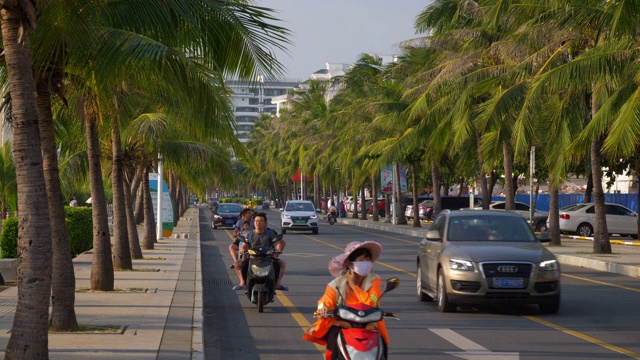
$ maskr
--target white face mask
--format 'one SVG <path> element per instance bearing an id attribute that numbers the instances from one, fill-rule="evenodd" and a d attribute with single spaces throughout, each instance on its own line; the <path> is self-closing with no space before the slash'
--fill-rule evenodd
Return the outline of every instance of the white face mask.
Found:
<path id="1" fill-rule="evenodd" d="M 356 261 L 351 264 L 353 265 L 352 270 L 356 273 L 361 276 L 365 276 L 369 274 L 372 271 L 373 267 L 373 263 L 370 261 Z"/>

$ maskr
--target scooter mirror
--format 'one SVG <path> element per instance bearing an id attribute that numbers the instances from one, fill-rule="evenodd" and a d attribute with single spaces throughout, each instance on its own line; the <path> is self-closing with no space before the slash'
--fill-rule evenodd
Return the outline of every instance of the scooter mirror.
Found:
<path id="1" fill-rule="evenodd" d="M 279 234 L 275 237 L 274 241 L 278 241 L 282 239 L 283 238 L 283 234 Z"/>
<path id="2" fill-rule="evenodd" d="M 394 277 L 387 280 L 386 287 L 384 291 L 384 293 L 388 292 L 395 289 L 399 287 L 400 283 L 400 279 L 396 277 Z"/>
<path id="3" fill-rule="evenodd" d="M 244 236 L 242 235 L 238 235 L 237 238 L 239 241 L 244 242 L 246 240 Z"/>

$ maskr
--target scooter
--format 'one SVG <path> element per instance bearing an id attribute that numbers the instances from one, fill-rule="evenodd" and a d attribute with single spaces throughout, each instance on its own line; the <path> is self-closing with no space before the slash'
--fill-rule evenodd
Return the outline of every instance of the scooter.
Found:
<path id="1" fill-rule="evenodd" d="M 331 212 L 327 214 L 328 221 L 330 225 L 332 225 L 336 223 L 337 219 L 337 214 L 335 213 L 331 213 Z"/>
<path id="2" fill-rule="evenodd" d="M 363 304 L 358 304 L 350 306 L 341 305 L 326 315 L 321 315 L 314 313 L 314 317 L 331 317 L 348 322 L 351 328 L 342 328 L 338 334 L 337 342 L 339 351 L 338 359 L 350 360 L 354 359 L 365 360 L 376 360 L 387 359 L 387 350 L 383 340 L 377 330 L 373 329 L 367 329 L 368 324 L 375 323 L 385 318 L 390 318 L 399 320 L 395 313 L 384 312 L 383 310 Z M 400 278 L 394 277 L 388 280 L 384 291 L 382 295 L 397 288 L 400 283 Z"/>
<path id="3" fill-rule="evenodd" d="M 248 249 L 249 261 L 249 265 L 246 282 L 247 288 L 247 296 L 252 303 L 257 305 L 260 313 L 264 312 L 264 306 L 268 303 L 275 301 L 275 272 L 273 266 L 273 260 L 272 255 L 278 252 L 276 249 L 266 246 L 256 246 Z M 276 241 L 282 239 L 282 234 L 276 235 Z"/>

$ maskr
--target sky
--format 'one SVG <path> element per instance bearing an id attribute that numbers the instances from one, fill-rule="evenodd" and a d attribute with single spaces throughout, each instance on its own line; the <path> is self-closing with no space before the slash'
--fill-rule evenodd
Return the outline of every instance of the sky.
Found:
<path id="1" fill-rule="evenodd" d="M 291 40 L 292 44 L 288 45 L 288 54 L 279 51 L 275 52 L 277 58 L 286 68 L 286 78 L 305 80 L 315 71 L 326 68 L 326 62 L 354 64 L 361 53 L 373 53 L 381 55 L 399 54 L 398 42 L 416 37 L 414 26 L 416 16 L 430 4 L 429 0 L 255 0 L 256 5 L 267 7 L 275 10 L 274 16 L 282 21 L 276 24 L 288 29 L 292 35 Z"/>

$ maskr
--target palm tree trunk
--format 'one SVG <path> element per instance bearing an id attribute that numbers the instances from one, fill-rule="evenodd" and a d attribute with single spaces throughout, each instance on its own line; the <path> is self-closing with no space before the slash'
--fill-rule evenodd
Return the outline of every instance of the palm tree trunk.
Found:
<path id="1" fill-rule="evenodd" d="M 421 227 L 420 221 L 418 201 L 418 193 L 417 176 L 415 168 L 415 164 L 411 163 L 409 166 L 410 168 L 412 179 L 412 188 L 414 216 L 413 219 L 413 227 Z"/>
<path id="2" fill-rule="evenodd" d="M 74 331 L 78 329 L 78 324 L 74 307 L 75 303 L 75 277 L 71 251 L 65 219 L 65 212 L 64 207 L 65 203 L 60 184 L 57 156 L 57 148 L 54 135 L 53 116 L 51 110 L 51 101 L 48 82 L 40 81 L 37 87 L 38 95 L 37 99 L 39 130 L 42 150 L 44 175 L 47 188 L 51 229 L 52 249 L 52 270 L 51 311 L 50 324 L 51 328 L 56 331 Z"/>
<path id="3" fill-rule="evenodd" d="M 367 220 L 366 200 L 365 191 L 365 182 L 363 182 L 361 189 L 361 199 L 360 218 L 362 220 Z"/>
<path id="4" fill-rule="evenodd" d="M 19 216 L 18 243 L 19 262 L 18 267 L 18 300 L 10 337 L 5 353 L 5 359 L 48 359 L 48 322 L 49 298 L 51 291 L 52 250 L 49 212 L 41 209 L 48 209 L 48 204 L 42 204 L 42 194 L 46 194 L 46 188 L 40 144 L 36 103 L 36 91 L 30 54 L 29 29 L 26 21 L 21 24 L 21 17 L 24 13 L 22 8 L 8 9 L 6 2 L 0 14 L 1 19 L 3 50 L 12 102 L 14 131 L 13 144 L 17 183 Z"/>
<path id="5" fill-rule="evenodd" d="M 482 209 L 488 209 L 491 202 L 491 195 L 487 181 L 487 175 L 484 169 L 484 161 L 482 156 L 481 147 L 481 137 L 482 133 L 476 133 L 477 145 L 478 176 L 481 196 L 482 200 Z"/>
<path id="6" fill-rule="evenodd" d="M 513 156 L 509 144 L 505 141 L 503 144 L 503 159 L 504 173 L 505 185 L 504 189 L 505 197 L 505 210 L 515 210 L 515 193 L 513 187 L 512 177 L 513 173 Z"/>
<path id="7" fill-rule="evenodd" d="M 593 175 L 591 171 L 588 176 L 587 181 L 585 192 L 584 203 L 588 203 L 592 202 L 593 186 Z"/>
<path id="8" fill-rule="evenodd" d="M 559 194 L 558 187 L 555 183 L 553 176 L 549 182 L 550 204 L 549 212 L 548 216 L 549 220 L 549 230 L 552 236 L 551 245 L 557 246 L 561 246 L 561 236 L 559 226 Z"/>
<path id="9" fill-rule="evenodd" d="M 96 291 L 113 291 L 114 287 L 114 278 L 110 236 L 107 208 L 101 169 L 100 148 L 97 125 L 97 118 L 96 109 L 94 106 L 93 99 L 82 99 L 84 112 L 83 117 L 86 129 L 87 145 L 87 153 L 89 161 L 90 182 L 92 205 L 93 237 L 93 251 L 90 289 Z"/>
<path id="10" fill-rule="evenodd" d="M 275 172 L 271 172 L 272 183 L 273 183 L 275 193 L 276 193 L 277 200 L 275 204 L 277 209 L 284 206 L 283 197 L 282 191 L 277 180 Z"/>
<path id="11" fill-rule="evenodd" d="M 591 162 L 594 190 L 595 219 L 593 249 L 594 253 L 601 254 L 610 254 L 612 250 L 607 227 L 606 218 L 604 194 L 602 185 L 601 154 L 600 156 L 601 144 L 601 139 L 597 136 L 592 140 L 591 147 Z"/>
<path id="12" fill-rule="evenodd" d="M 441 204 L 440 185 L 439 187 L 440 182 L 440 178 L 439 169 L 435 160 L 436 159 L 432 159 L 431 164 L 432 176 L 433 190 L 434 204 L 432 216 L 438 214 L 441 210 Z"/>
<path id="13" fill-rule="evenodd" d="M 169 190 L 170 196 L 173 202 L 174 206 L 172 206 L 173 211 L 174 227 L 176 226 L 179 218 L 178 211 L 178 203 L 179 191 L 178 182 L 175 175 L 171 172 L 168 172 L 169 186 Z"/>
<path id="14" fill-rule="evenodd" d="M 156 238 L 155 230 L 156 230 L 152 201 L 149 184 L 149 167 L 147 167 L 143 174 L 142 183 L 142 187 L 144 207 L 144 235 L 142 244 L 142 248 L 146 250 L 154 249 L 154 245 Z"/>
<path id="15" fill-rule="evenodd" d="M 137 187 L 136 191 L 132 191 L 132 195 L 136 197 L 135 198 L 134 217 L 136 224 L 141 224 L 144 220 L 144 193 L 143 191 L 144 185 Z M 141 169 L 141 184 L 144 180 L 144 171 L 146 171 L 145 166 L 139 166 Z M 148 175 L 147 178 L 148 180 Z"/>
<path id="16" fill-rule="evenodd" d="M 122 150 L 119 125 L 115 118 L 112 122 L 112 180 L 113 202 L 113 260 L 114 268 L 122 270 L 133 270 L 128 233 L 128 226 L 126 216 L 126 203 L 123 186 L 124 182 L 122 156 Z"/>
<path id="17" fill-rule="evenodd" d="M 375 171 L 371 177 L 371 191 L 373 200 L 372 205 L 372 220 L 377 222 L 379 219 L 378 203 L 378 199 L 377 192 L 378 194 L 377 181 L 378 175 Z"/>
<path id="18" fill-rule="evenodd" d="M 401 207 L 401 199 L 402 195 L 401 195 L 400 172 L 400 168 L 399 163 L 395 162 L 393 166 L 394 166 L 395 170 L 394 181 L 394 186 L 396 189 L 396 193 L 395 206 L 397 213 L 396 215 L 398 219 L 397 224 L 407 224 L 406 217 L 404 216 L 404 212 Z"/>
<path id="19" fill-rule="evenodd" d="M 143 255 L 141 250 L 137 227 L 133 213 L 133 199 L 131 193 L 131 188 L 125 177 L 123 187 L 125 204 L 125 208 L 127 228 L 130 252 L 133 259 L 142 259 Z"/>

